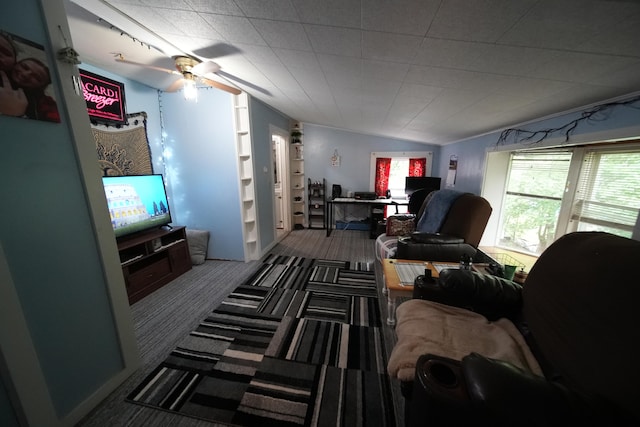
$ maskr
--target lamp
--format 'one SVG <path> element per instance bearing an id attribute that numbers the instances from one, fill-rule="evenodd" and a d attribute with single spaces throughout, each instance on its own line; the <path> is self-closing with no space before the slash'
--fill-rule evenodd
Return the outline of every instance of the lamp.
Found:
<path id="1" fill-rule="evenodd" d="M 192 100 L 197 102 L 197 91 L 196 82 L 193 75 L 189 72 L 183 72 L 184 79 L 183 92 L 185 100 Z"/>

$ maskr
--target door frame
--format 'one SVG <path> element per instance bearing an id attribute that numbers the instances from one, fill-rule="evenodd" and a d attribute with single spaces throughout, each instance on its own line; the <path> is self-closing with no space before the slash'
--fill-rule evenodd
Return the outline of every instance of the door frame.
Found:
<path id="1" fill-rule="evenodd" d="M 276 145 L 275 154 L 277 158 L 273 159 L 274 149 L 270 149 L 271 157 L 271 164 L 277 165 L 280 175 L 282 206 L 283 229 L 285 234 L 291 231 L 291 220 L 290 203 L 287 202 L 291 199 L 289 176 L 290 172 L 287 146 L 289 139 L 289 135 L 287 131 L 278 127 L 273 125 L 269 125 L 271 137 L 271 143 L 273 146 L 275 137 L 280 138 L 281 143 Z M 275 183 L 272 179 L 273 214 L 274 220 L 273 227 L 277 237 L 276 210 L 276 203 L 279 203 L 275 199 Z"/>

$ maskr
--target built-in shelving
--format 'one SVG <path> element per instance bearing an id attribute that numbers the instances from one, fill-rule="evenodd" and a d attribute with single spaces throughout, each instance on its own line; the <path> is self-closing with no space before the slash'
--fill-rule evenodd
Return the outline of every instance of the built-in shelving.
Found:
<path id="1" fill-rule="evenodd" d="M 306 206 L 304 162 L 303 128 L 301 123 L 297 122 L 293 122 L 291 126 L 291 135 L 289 155 L 290 161 L 291 180 L 290 184 L 291 188 L 292 224 L 294 230 L 298 229 L 302 229 L 307 226 L 306 215 Z"/>
<path id="2" fill-rule="evenodd" d="M 252 142 L 250 130 L 250 118 L 249 99 L 247 93 L 243 93 L 234 96 L 234 115 L 236 131 L 236 146 L 240 191 L 241 209 L 243 229 L 243 244 L 245 261 L 255 260 L 259 258 L 258 226 L 256 219 L 256 207 L 255 200 L 256 194 L 254 178 L 254 172 Z"/>

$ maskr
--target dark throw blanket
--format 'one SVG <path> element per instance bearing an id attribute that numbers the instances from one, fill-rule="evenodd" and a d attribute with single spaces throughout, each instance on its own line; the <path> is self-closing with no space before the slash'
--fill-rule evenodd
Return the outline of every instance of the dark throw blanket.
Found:
<path id="1" fill-rule="evenodd" d="M 439 231 L 445 219 L 450 208 L 457 198 L 465 193 L 457 191 L 445 189 L 435 192 L 433 195 L 417 224 L 415 231 L 429 233 L 435 233 Z"/>

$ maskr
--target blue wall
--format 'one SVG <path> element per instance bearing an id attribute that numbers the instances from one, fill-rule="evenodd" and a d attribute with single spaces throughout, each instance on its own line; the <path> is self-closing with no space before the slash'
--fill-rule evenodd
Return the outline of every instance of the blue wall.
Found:
<path id="1" fill-rule="evenodd" d="M 486 152 L 497 147 L 501 132 L 494 132 L 489 134 L 448 145 L 442 147 L 439 168 L 439 175 L 445 177 L 448 171 L 449 159 L 452 154 L 458 156 L 458 168 L 455 189 L 472 192 L 476 194 L 481 194 Z M 579 142 L 595 142 L 613 138 L 636 137 L 640 135 L 638 128 L 640 124 L 640 100 L 634 104 L 635 108 L 627 106 L 615 106 L 594 117 L 593 121 L 579 121 L 577 127 L 571 134 L 568 144 Z M 516 128 L 535 132 L 547 129 L 556 129 L 582 117 L 582 111 L 561 115 L 556 117 L 527 124 Z M 561 145 L 566 142 L 564 131 L 551 133 L 546 140 L 542 141 L 539 145 L 550 143 Z M 509 139 L 505 145 L 523 148 L 522 142 Z M 525 147 L 535 148 L 536 144 L 529 144 Z"/>
<path id="2" fill-rule="evenodd" d="M 234 130 L 232 96 L 220 90 L 201 88 L 198 92 L 198 103 L 185 101 L 181 92 L 161 94 L 161 112 L 165 127 L 166 175 L 172 194 L 173 221 L 188 228 L 210 230 L 210 237 L 207 258 L 244 260 L 244 256 L 238 180 L 238 170 Z"/>
<path id="3" fill-rule="evenodd" d="M 481 194 L 486 152 L 496 147 L 501 132 L 495 132 L 444 146 L 439 146 L 365 135 L 304 123 L 304 136 L 305 177 L 315 179 L 327 178 L 328 192 L 332 184 L 341 184 L 344 192 L 348 190 L 357 191 L 369 191 L 370 163 L 370 153 L 378 151 L 432 151 L 434 155 L 432 176 L 441 176 L 445 180 L 448 172 L 450 156 L 455 155 L 459 159 L 454 189 Z M 598 141 L 613 137 L 638 136 L 638 127 L 640 123 L 640 111 L 635 103 L 636 108 L 618 106 L 596 116 L 597 120 L 589 121 L 581 121 L 571 135 L 570 143 L 574 141 Z M 560 127 L 582 116 L 581 111 L 533 122 L 518 128 L 535 131 Z M 336 149 L 341 157 L 341 167 L 331 167 L 330 158 Z M 556 132 L 548 137 L 557 144 L 562 144 L 564 140 L 564 133 Z M 508 140 L 506 144 L 515 146 L 523 148 L 519 141 Z"/>
<path id="4" fill-rule="evenodd" d="M 4 249 L 12 277 L 55 409 L 60 416 L 68 413 L 110 378 L 123 369 L 120 351 L 99 253 L 74 147 L 68 126 L 69 118 L 63 105 L 59 105 L 62 123 L 50 123 L 0 115 L 0 131 L 3 153 L 0 157 L 0 218 L 0 240 Z M 45 26 L 38 0 L 26 0 L 1 6 L 0 28 L 46 46 L 48 42 L 44 30 Z M 58 100 L 60 91 L 55 87 Z"/>
<path id="5" fill-rule="evenodd" d="M 209 230 L 211 234 L 208 252 L 208 258 L 244 260 L 240 207 L 237 179 L 237 165 L 231 101 L 231 96 L 221 91 L 200 87 L 198 103 L 186 102 L 180 93 L 165 93 L 84 63 L 81 68 L 103 75 L 125 84 L 127 113 L 144 111 L 148 113 L 147 131 L 156 173 L 163 173 L 167 179 L 167 188 L 174 223 L 192 228 Z M 328 191 L 334 183 L 341 184 L 344 191 L 368 191 L 370 183 L 370 153 L 376 151 L 430 151 L 434 153 L 433 174 L 437 176 L 441 147 L 396 139 L 366 135 L 309 124 L 304 124 L 305 176 L 314 180 L 326 178 Z M 250 98 L 251 126 L 257 206 L 261 252 L 275 241 L 272 177 L 270 124 L 288 132 L 290 118 L 255 99 Z M 332 167 L 329 160 L 336 148 L 341 158 L 341 167 Z"/>
<path id="6" fill-rule="evenodd" d="M 446 186 L 445 182 L 447 175 L 451 156 L 457 156 L 458 160 L 456 177 L 454 186 L 448 187 L 459 191 L 469 192 L 480 195 L 481 191 L 486 151 L 487 146 L 495 143 L 495 137 L 483 137 L 471 140 L 464 143 L 457 143 L 448 145 L 441 147 L 441 159 L 439 164 L 434 167 L 434 173 L 443 178 L 443 188 Z"/>
<path id="7" fill-rule="evenodd" d="M 250 98 L 251 125 L 253 152 L 256 193 L 261 250 L 265 250 L 265 248 L 275 241 L 274 194 L 274 186 L 273 179 L 274 173 L 271 158 L 272 145 L 270 125 L 277 127 L 288 133 L 290 119 L 254 98 Z"/>
<path id="8" fill-rule="evenodd" d="M 203 229 L 211 231 L 207 258 L 238 260 L 244 259 L 237 178 L 237 168 L 231 95 L 215 89 L 199 88 L 198 103 L 185 101 L 181 92 L 171 93 L 163 92 L 88 64 L 83 64 L 79 67 L 125 84 L 127 113 L 147 112 L 147 136 L 152 155 L 154 172 L 165 176 L 173 224 L 184 225 L 192 229 Z"/>
<path id="9" fill-rule="evenodd" d="M 89 64 L 84 63 L 79 65 L 79 68 L 95 73 L 125 84 L 125 107 L 128 114 L 143 112 L 147 112 L 147 137 L 152 155 L 154 173 L 164 173 L 164 168 L 162 158 L 162 142 L 161 125 L 159 109 L 159 92 L 158 90 L 137 82 L 115 74 Z"/>
<path id="10" fill-rule="evenodd" d="M 320 180 L 324 177 L 327 181 L 327 189 L 329 193 L 333 184 L 341 184 L 344 195 L 348 191 L 370 191 L 370 168 L 372 152 L 413 151 L 433 151 L 433 176 L 437 176 L 440 154 L 440 147 L 432 145 L 396 139 L 366 135 L 315 125 L 304 123 L 304 141 L 305 177 L 314 180 Z M 341 159 L 340 167 L 333 167 L 330 162 L 336 148 Z"/>
<path id="11" fill-rule="evenodd" d="M 123 367 L 100 258 L 74 149 L 68 128 L 69 118 L 61 107 L 62 123 L 57 124 L 0 116 L 3 155 L 0 160 L 0 201 L 0 239 L 51 397 L 56 410 L 61 416 L 68 413 Z M 216 90 L 201 91 L 199 104 L 186 107 L 178 94 L 162 94 L 166 131 L 175 156 L 166 160 L 169 175 L 176 171 L 175 193 L 177 221 L 193 227 L 213 225 L 211 257 L 243 259 L 233 126 L 229 96 Z M 307 124 L 305 128 L 305 174 L 312 179 L 327 178 L 329 187 L 335 182 L 353 190 L 369 189 L 369 157 L 371 151 L 434 151 L 434 175 L 446 176 L 449 156 L 455 153 L 459 160 L 457 189 L 479 193 L 481 184 L 486 150 L 496 144 L 499 132 L 441 147 L 346 132 Z M 4 5 L 0 18 L 0 28 L 48 46 L 38 0 L 25 0 Z M 126 80 L 128 112 L 145 111 L 149 114 L 148 133 L 156 168 L 160 173 L 161 131 L 157 90 Z M 638 110 L 618 108 L 604 121 L 581 124 L 574 133 L 576 138 L 636 126 L 640 121 Z M 253 130 L 258 168 L 266 162 L 265 123 L 272 122 L 279 126 L 285 118 L 253 102 L 256 126 Z M 0 419 L 12 421 L 14 417 L 5 392 L 0 392 Z M 578 113 L 526 126 L 533 129 L 543 128 L 579 117 Z M 336 148 L 343 161 L 339 168 L 330 167 L 329 159 Z M 83 68 L 123 81 L 118 77 L 84 64 Z M 263 192 L 259 191 L 260 213 L 273 211 L 262 207 Z M 261 229 L 270 228 L 263 224 L 272 218 L 260 217 Z M 202 173 L 190 175 L 194 164 Z M 264 233 L 262 244 L 266 245 L 270 235 Z"/>

